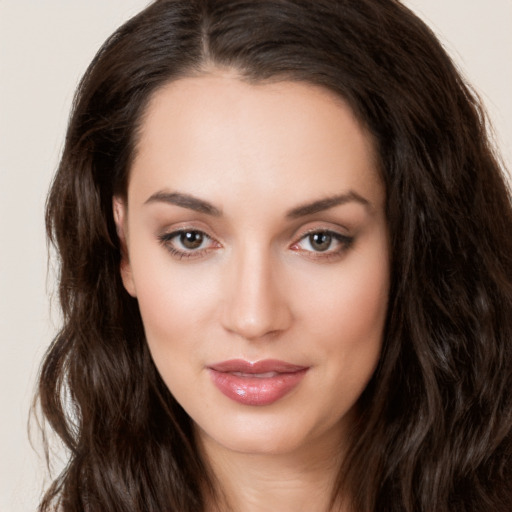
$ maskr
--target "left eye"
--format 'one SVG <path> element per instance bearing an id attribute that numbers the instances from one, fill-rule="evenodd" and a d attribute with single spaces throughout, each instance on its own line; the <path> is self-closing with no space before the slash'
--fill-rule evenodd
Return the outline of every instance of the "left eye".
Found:
<path id="1" fill-rule="evenodd" d="M 199 231 L 182 231 L 181 233 L 175 236 L 175 237 L 182 247 L 188 250 L 195 250 L 200 248 L 203 244 L 207 235 Z"/>
<path id="2" fill-rule="evenodd" d="M 160 241 L 171 253 L 171 254 L 180 258 L 188 257 L 199 254 L 208 249 L 215 246 L 215 242 L 212 238 L 202 231 L 190 229 L 184 229 L 164 234 L 159 236 Z"/>
<path id="3" fill-rule="evenodd" d="M 338 253 L 349 247 L 353 240 L 353 238 L 336 233 L 332 231 L 316 231 L 306 235 L 294 245 L 300 250 L 317 253 Z"/>

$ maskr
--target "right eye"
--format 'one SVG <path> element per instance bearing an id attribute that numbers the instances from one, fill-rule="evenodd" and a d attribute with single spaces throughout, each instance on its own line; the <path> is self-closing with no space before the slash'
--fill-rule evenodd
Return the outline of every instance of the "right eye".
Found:
<path id="1" fill-rule="evenodd" d="M 220 247 L 218 243 L 208 235 L 202 231 L 193 229 L 182 229 L 163 234 L 158 237 L 162 245 L 175 257 L 179 259 L 200 257 L 205 255 L 212 249 Z"/>
<path id="2" fill-rule="evenodd" d="M 299 251 L 309 257 L 314 258 L 320 261 L 331 261 L 334 259 L 342 257 L 345 253 L 352 245 L 355 237 L 341 234 L 330 229 L 316 229 L 306 233 L 296 242 L 291 247 L 292 250 Z"/>

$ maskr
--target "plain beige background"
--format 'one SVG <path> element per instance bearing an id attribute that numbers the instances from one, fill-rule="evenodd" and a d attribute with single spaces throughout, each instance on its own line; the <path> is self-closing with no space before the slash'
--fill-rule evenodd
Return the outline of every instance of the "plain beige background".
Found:
<path id="1" fill-rule="evenodd" d="M 118 25 L 147 4 L 147 0 L 0 0 L 0 380 L 0 512 L 22 512 L 35 510 L 45 472 L 42 459 L 37 457 L 28 443 L 27 422 L 38 366 L 58 323 L 58 309 L 55 300 L 50 313 L 50 301 L 54 287 L 51 272 L 47 280 L 47 262 L 43 220 L 44 201 L 62 146 L 69 109 L 76 84 L 101 43 Z M 508 166 L 512 167 L 512 52 L 512 0 L 406 0 L 407 4 L 432 26 L 484 100 L 493 121 L 499 144 Z"/>

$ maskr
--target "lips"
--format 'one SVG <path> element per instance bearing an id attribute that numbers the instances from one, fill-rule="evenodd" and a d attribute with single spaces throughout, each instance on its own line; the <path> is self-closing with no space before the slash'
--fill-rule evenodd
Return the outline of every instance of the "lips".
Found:
<path id="1" fill-rule="evenodd" d="M 308 367 L 296 365 L 277 360 L 264 360 L 253 363 L 244 360 L 236 359 L 214 364 L 208 367 L 212 381 L 221 392 L 230 399 L 243 405 L 258 406 L 269 405 L 281 399 L 295 388 L 306 374 Z"/>

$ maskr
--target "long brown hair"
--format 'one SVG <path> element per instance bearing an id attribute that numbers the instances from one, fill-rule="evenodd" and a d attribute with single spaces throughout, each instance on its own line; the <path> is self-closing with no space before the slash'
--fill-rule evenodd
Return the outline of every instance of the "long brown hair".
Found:
<path id="1" fill-rule="evenodd" d="M 112 215 L 112 195 L 125 193 L 141 120 L 150 97 L 164 84 L 214 65 L 236 69 L 245 81 L 296 80 L 326 87 L 346 100 L 375 139 L 387 195 L 387 216 L 392 244 L 391 287 L 383 351 L 377 371 L 360 399 L 361 414 L 334 494 L 349 492 L 357 512 L 506 512 L 512 505 L 512 207 L 504 178 L 487 137 L 484 112 L 429 28 L 397 0 L 158 0 L 117 30 L 103 45 L 84 76 L 77 91 L 62 159 L 48 198 L 46 228 L 60 258 L 60 297 L 64 318 L 63 326 L 48 351 L 40 374 L 39 399 L 45 417 L 70 450 L 69 464 L 48 490 L 39 508 L 45 512 L 58 504 L 63 512 L 96 511 L 198 512 L 204 509 L 203 490 L 216 486 L 195 445 L 191 421 L 163 383 L 149 355 L 136 300 L 125 292 L 119 275 L 120 247 Z"/>

